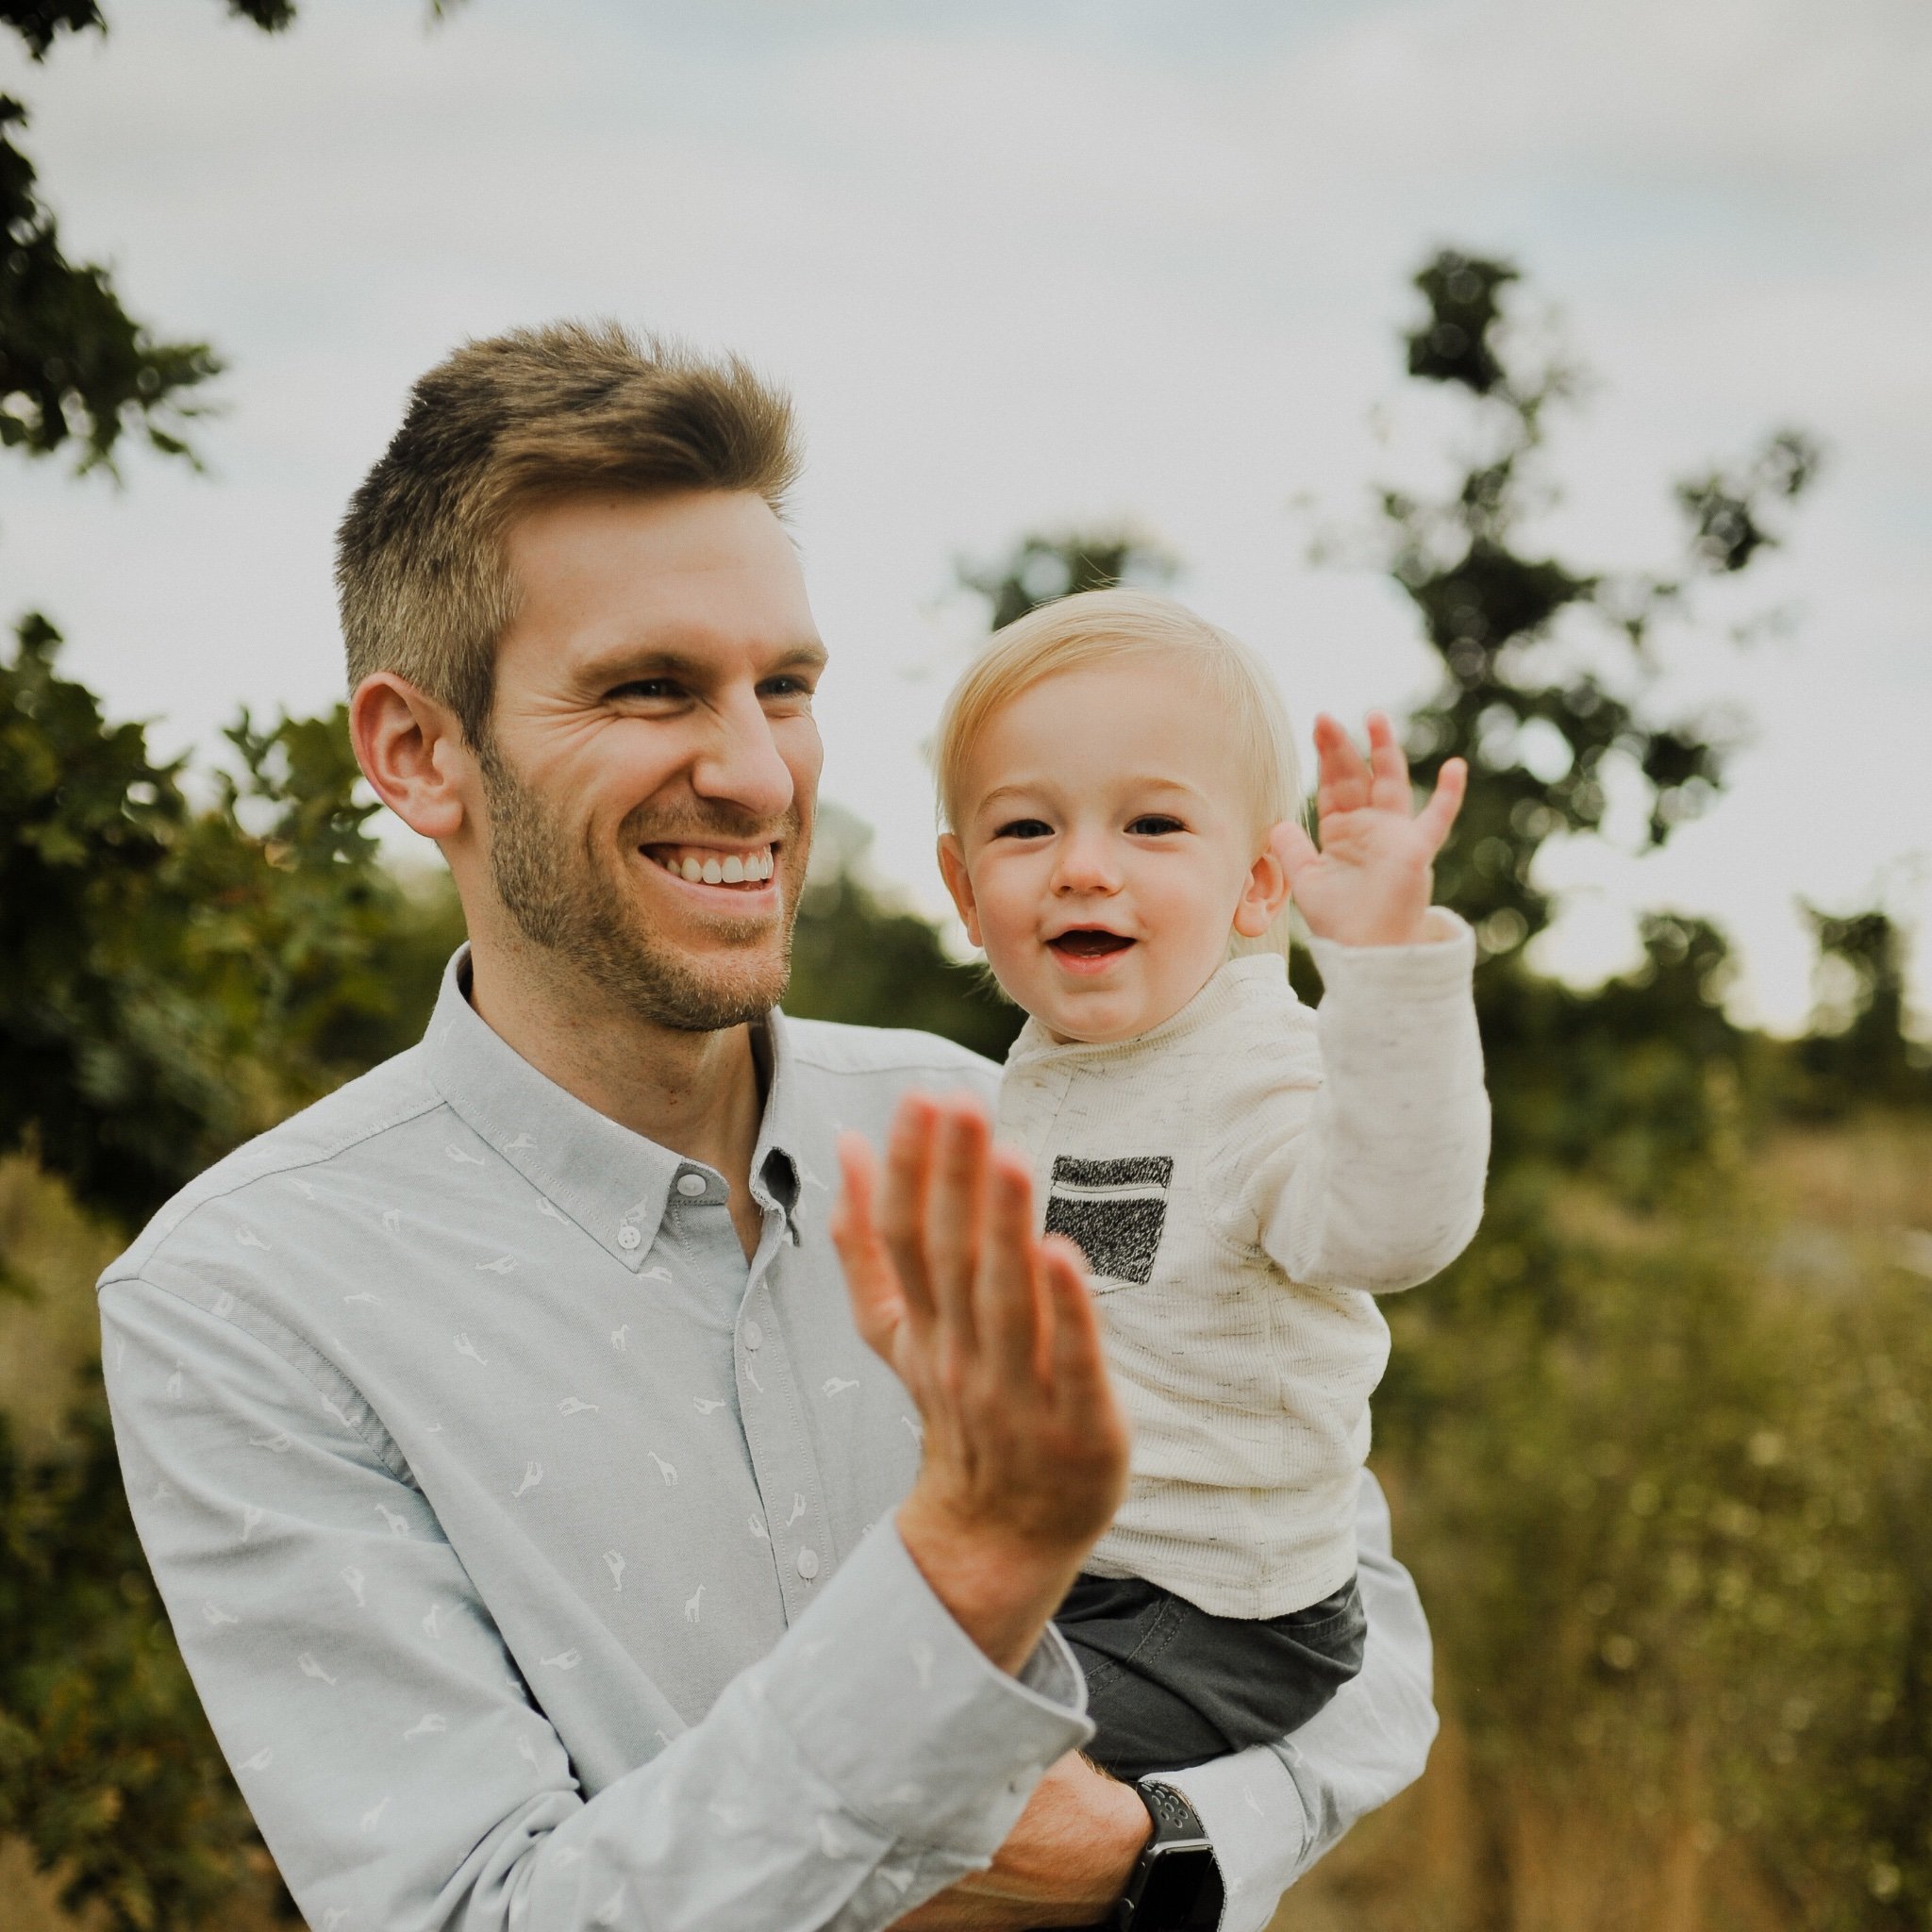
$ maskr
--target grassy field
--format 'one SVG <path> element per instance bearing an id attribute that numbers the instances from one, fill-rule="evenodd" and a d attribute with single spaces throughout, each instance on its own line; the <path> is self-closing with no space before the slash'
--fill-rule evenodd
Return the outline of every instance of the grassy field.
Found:
<path id="1" fill-rule="evenodd" d="M 1395 1305 L 1396 1358 L 1378 1407 L 1376 1461 L 1396 1507 L 1398 1549 L 1418 1574 L 1438 1636 L 1444 1730 L 1422 1784 L 1359 1828 L 1283 1905 L 1273 1932 L 1884 1932 L 1928 1924 L 1924 1792 L 1932 1788 L 1932 1124 L 1878 1120 L 1828 1130 L 1789 1131 L 1643 1216 L 1570 1182 L 1530 1203 L 1503 1192 L 1479 1244 L 1451 1275 Z M 0 1300 L 0 1398 L 26 1449 L 50 1441 L 93 1341 L 92 1277 L 118 1244 L 23 1161 L 0 1164 L 0 1260 L 33 1294 Z M 66 1928 L 18 1845 L 0 1841 L 0 1917 L 19 1932 Z"/>

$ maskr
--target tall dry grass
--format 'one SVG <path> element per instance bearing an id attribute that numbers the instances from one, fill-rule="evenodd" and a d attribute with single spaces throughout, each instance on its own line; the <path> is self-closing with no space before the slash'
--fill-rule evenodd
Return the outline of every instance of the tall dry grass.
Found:
<path id="1" fill-rule="evenodd" d="M 1423 1782 L 1354 1833 L 1283 1903 L 1274 1932 L 1845 1932 L 1932 1925 L 1932 1126 L 1871 1120 L 1840 1129 L 1790 1133 L 1646 1217 L 1572 1185 L 1512 1224 L 1507 1206 L 1454 1281 L 1426 1289 L 1396 1316 L 1398 1357 L 1377 1458 L 1396 1507 L 1398 1547 L 1418 1574 L 1437 1635 L 1443 1731 Z"/>

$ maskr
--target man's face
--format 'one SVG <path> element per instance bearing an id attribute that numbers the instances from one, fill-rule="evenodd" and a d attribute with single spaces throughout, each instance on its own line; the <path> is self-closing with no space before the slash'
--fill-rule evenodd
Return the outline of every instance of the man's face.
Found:
<path id="1" fill-rule="evenodd" d="M 823 751 L 810 703 L 824 660 L 791 544 L 771 509 L 757 494 L 710 491 L 667 497 L 599 496 L 571 499 L 524 516 L 508 532 L 506 552 L 521 593 L 520 614 L 499 644 L 491 733 L 479 757 L 489 810 L 489 865 L 497 898 L 523 937 L 645 1020 L 691 1030 L 714 1030 L 762 1015 L 783 993 L 791 929 L 804 875 Z"/>

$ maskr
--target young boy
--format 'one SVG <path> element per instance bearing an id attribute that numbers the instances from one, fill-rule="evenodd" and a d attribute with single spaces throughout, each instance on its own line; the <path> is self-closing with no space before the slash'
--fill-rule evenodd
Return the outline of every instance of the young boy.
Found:
<path id="1" fill-rule="evenodd" d="M 1087 1255 L 1112 1371 L 1136 1433 L 1129 1495 L 1056 1619 L 1088 1674 L 1096 1760 L 1127 1778 L 1280 1737 L 1308 1720 L 1359 1667 L 1363 1634 L 1352 1529 L 1373 1391 L 1386 1363 L 1389 1333 L 1374 1297 L 1426 1279 L 1464 1247 L 1480 1218 L 1489 1119 L 1470 984 L 1474 943 L 1465 924 L 1430 904 L 1431 865 L 1459 805 L 1465 772 L 1453 760 L 1419 815 L 1388 720 L 1372 717 L 1368 764 L 1331 719 L 1318 721 L 1320 850 L 1299 827 L 1294 742 L 1265 670 L 1234 640 L 1167 599 L 1110 591 L 1048 605 L 998 634 L 949 698 L 937 744 L 942 873 L 968 929 L 1006 992 L 1030 1014 L 1002 1079 L 997 1131 L 1029 1153 L 1048 1230 L 1071 1236 Z M 1318 1012 L 1301 1006 L 1286 979 L 1286 907 L 1292 889 L 1326 989 Z"/>

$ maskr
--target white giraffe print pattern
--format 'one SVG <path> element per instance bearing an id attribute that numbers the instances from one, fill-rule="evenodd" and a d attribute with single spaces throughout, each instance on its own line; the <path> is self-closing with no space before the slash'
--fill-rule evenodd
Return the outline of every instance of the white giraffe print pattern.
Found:
<path id="1" fill-rule="evenodd" d="M 641 1175 L 636 1141 L 502 1061 L 458 994 L 422 1053 L 321 1104 L 175 1209 L 103 1285 L 104 1358 L 142 1536 L 229 1757 L 310 1924 L 355 1932 L 425 1920 L 452 1875 L 437 1847 L 477 1848 L 541 1807 L 525 1923 L 562 1931 L 738 1932 L 804 1916 L 841 1932 L 874 1932 L 993 1852 L 1041 1769 L 1084 1736 L 1071 1666 L 1045 1650 L 1019 1687 L 991 1668 L 934 1602 L 889 1528 L 919 1455 L 903 1391 L 854 1336 L 826 1228 L 833 1118 L 877 1134 L 908 1081 L 946 1084 L 929 1064 L 861 1074 L 796 1067 L 778 1080 L 809 1123 L 795 1201 L 775 1202 L 750 1270 L 716 1192 L 682 1206 L 675 1156 Z M 274 1166 L 291 1133 L 320 1151 Z M 473 1112 L 447 1100 L 489 1073 Z M 933 1803 L 946 1806 L 945 1852 L 935 1851 Z"/>

